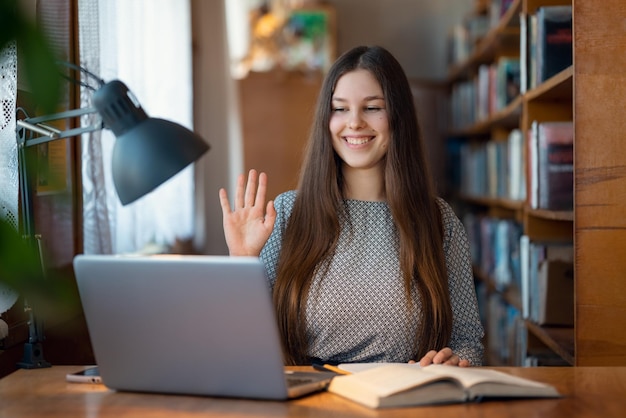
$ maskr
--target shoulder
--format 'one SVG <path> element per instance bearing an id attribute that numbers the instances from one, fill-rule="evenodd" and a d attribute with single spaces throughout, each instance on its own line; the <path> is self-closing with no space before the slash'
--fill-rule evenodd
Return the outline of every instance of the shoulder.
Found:
<path id="1" fill-rule="evenodd" d="M 440 210 L 442 218 L 444 225 L 456 219 L 458 219 L 454 211 L 448 202 L 438 196 L 435 200 Z"/>
<path id="2" fill-rule="evenodd" d="M 278 195 L 274 200 L 274 205 L 279 212 L 279 208 L 283 210 L 289 210 L 289 211 L 293 208 L 296 197 L 296 190 L 289 190 L 291 191 L 284 192 Z"/>
<path id="3" fill-rule="evenodd" d="M 291 215 L 293 209 L 297 194 L 295 190 L 289 190 L 291 191 L 284 192 L 278 195 L 274 200 L 274 206 L 277 213 L 277 224 L 282 225 L 286 224 L 287 221 Z"/>
<path id="4" fill-rule="evenodd" d="M 439 207 L 441 215 L 441 220 L 444 233 L 447 237 L 453 235 L 461 230 L 463 230 L 463 226 L 460 220 L 448 202 L 441 198 L 437 196 L 436 201 Z"/>

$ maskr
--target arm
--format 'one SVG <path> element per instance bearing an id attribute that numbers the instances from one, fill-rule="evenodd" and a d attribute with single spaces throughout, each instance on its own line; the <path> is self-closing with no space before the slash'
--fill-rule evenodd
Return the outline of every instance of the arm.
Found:
<path id="1" fill-rule="evenodd" d="M 480 319 L 472 266 L 469 244 L 464 226 L 448 205 L 442 201 L 446 208 L 447 215 L 443 217 L 447 219 L 445 227 L 444 248 L 448 273 L 450 295 L 454 318 L 450 347 L 460 358 L 469 360 L 471 365 L 478 366 L 482 364 L 484 348 L 482 342 L 484 331 Z"/>
<path id="2" fill-rule="evenodd" d="M 276 212 L 272 201 L 265 203 L 267 186 L 267 177 L 265 173 L 258 174 L 255 170 L 250 170 L 246 184 L 245 178 L 243 174 L 238 177 L 234 208 L 231 208 L 226 190 L 222 188 L 219 192 L 220 203 L 223 215 L 223 228 L 230 255 L 235 256 L 259 256 L 264 245 L 272 231 L 276 217 Z"/>
<path id="3" fill-rule="evenodd" d="M 438 364 L 444 363 L 465 366 L 482 364 L 483 349 L 482 340 L 484 333 L 478 311 L 478 306 L 474 284 L 469 245 L 463 224 L 454 213 L 447 203 L 439 199 L 444 230 L 444 251 L 448 276 L 450 296 L 454 319 L 452 333 L 449 347 L 431 351 L 419 361 L 422 366 L 433 363 Z"/>

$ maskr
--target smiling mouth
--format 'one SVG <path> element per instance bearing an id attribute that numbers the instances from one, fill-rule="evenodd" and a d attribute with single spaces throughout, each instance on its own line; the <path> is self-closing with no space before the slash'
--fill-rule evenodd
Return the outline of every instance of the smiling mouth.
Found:
<path id="1" fill-rule="evenodd" d="M 375 136 L 370 136 L 372 137 L 344 137 L 345 140 L 348 144 L 353 145 L 362 145 L 367 143 L 373 140 Z"/>

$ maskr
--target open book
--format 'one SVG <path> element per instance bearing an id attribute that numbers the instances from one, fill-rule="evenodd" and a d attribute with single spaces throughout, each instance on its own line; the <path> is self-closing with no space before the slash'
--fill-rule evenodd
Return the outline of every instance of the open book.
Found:
<path id="1" fill-rule="evenodd" d="M 372 408 L 411 406 L 447 403 L 459 403 L 489 398 L 516 398 L 559 397 L 560 395 L 554 387 L 494 370 L 482 368 L 465 368 L 441 365 L 432 365 L 422 368 L 407 364 L 392 364 L 334 378 L 327 390 Z"/>

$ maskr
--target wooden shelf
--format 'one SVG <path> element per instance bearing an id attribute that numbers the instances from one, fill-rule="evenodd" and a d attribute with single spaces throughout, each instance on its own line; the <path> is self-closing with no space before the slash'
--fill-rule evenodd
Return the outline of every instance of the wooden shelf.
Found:
<path id="1" fill-rule="evenodd" d="M 494 128 L 513 128 L 519 126 L 522 108 L 522 96 L 518 96 L 503 109 L 486 119 L 466 128 L 451 131 L 448 136 L 453 137 L 474 137 L 484 135 L 490 135 Z"/>
<path id="2" fill-rule="evenodd" d="M 459 197 L 464 201 L 468 203 L 488 207 L 493 206 L 497 206 L 502 208 L 511 210 L 515 211 L 522 210 L 524 206 L 524 201 L 513 200 L 509 199 L 498 198 L 494 198 L 478 196 L 471 196 L 463 195 Z"/>
<path id="3" fill-rule="evenodd" d="M 540 209 L 532 209 L 526 208 L 525 210 L 527 211 L 529 216 L 539 218 L 550 220 L 563 221 L 570 222 L 574 220 L 574 211 L 555 211 Z"/>
<path id="4" fill-rule="evenodd" d="M 573 216 L 573 212 L 556 212 L 540 210 L 524 210 L 524 233 L 529 236 L 531 240 L 548 241 L 572 241 L 574 228 L 572 220 Z"/>
<path id="5" fill-rule="evenodd" d="M 466 60 L 451 67 L 448 76 L 449 84 L 457 81 L 479 65 L 493 60 L 497 50 L 509 46 L 517 46 L 519 49 L 519 41 L 520 27 L 519 16 L 522 6 L 522 0 L 515 0 L 496 26 L 491 29 L 477 45 L 474 50 Z"/>
<path id="6" fill-rule="evenodd" d="M 573 94 L 573 66 L 571 66 L 558 73 L 535 88 L 524 93 L 523 98 L 525 101 L 538 100 L 556 100 L 571 101 Z"/>
<path id="7" fill-rule="evenodd" d="M 573 327 L 543 327 L 538 325 L 531 321 L 526 320 L 525 325 L 528 331 L 538 338 L 539 340 L 570 365 L 574 366 L 575 364 L 574 339 L 575 335 Z"/>

